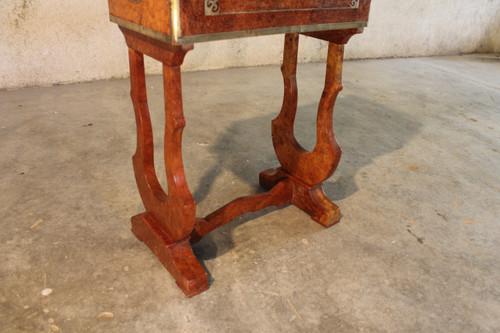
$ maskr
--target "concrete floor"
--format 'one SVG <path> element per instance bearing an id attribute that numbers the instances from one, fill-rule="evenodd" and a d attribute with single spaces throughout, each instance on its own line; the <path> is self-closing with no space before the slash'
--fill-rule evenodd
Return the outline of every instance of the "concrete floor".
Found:
<path id="1" fill-rule="evenodd" d="M 451 57 L 355 61 L 345 63 L 344 87 L 335 110 L 336 135 L 344 151 L 337 173 L 325 184 L 325 192 L 342 208 L 342 222 L 329 229 L 322 228 L 294 206 L 249 213 L 210 234 L 194 248 L 210 276 L 211 289 L 191 299 L 185 298 L 165 269 L 130 231 L 130 217 L 143 211 L 133 175 L 131 157 L 135 149 L 135 127 L 127 79 L 0 92 L 0 218 L 2 229 L 0 236 L 0 332 L 492 332 L 500 332 L 500 58 L 489 54 Z M 184 134 L 184 159 L 188 180 L 201 217 L 236 197 L 259 192 L 257 172 L 277 165 L 270 139 L 270 122 L 281 106 L 282 84 L 279 67 L 258 67 L 183 74 L 186 126 Z M 306 148 L 314 145 L 314 117 L 323 82 L 324 64 L 300 65 L 297 137 Z M 160 153 L 162 132 L 162 77 L 154 76 L 148 79 L 150 101 Z"/>

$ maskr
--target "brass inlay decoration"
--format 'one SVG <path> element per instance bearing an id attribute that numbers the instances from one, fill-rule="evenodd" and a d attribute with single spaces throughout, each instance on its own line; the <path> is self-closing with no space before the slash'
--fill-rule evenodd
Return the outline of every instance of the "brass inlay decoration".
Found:
<path id="1" fill-rule="evenodd" d="M 204 0 L 205 6 L 205 16 L 222 15 L 244 14 L 257 13 L 282 12 L 291 11 L 305 11 L 328 10 L 351 9 L 359 9 L 359 0 L 353 0 L 348 4 L 344 6 L 338 6 L 318 8 L 295 8 L 281 9 L 259 10 L 242 11 L 226 12 L 221 12 L 221 8 L 219 4 L 219 0 Z"/>
<path id="2" fill-rule="evenodd" d="M 146 36 L 175 45 L 180 45 L 218 40 L 251 37 L 265 35 L 288 33 L 302 33 L 318 31 L 323 31 L 345 29 L 362 28 L 366 27 L 368 22 L 364 21 L 356 22 L 339 23 L 319 24 L 315 25 L 295 26 L 268 28 L 253 30 L 244 30 L 205 34 L 184 36 L 180 35 L 173 36 L 153 30 L 129 21 L 110 15 L 110 20 L 127 29 L 138 32 Z"/>
<path id="3" fill-rule="evenodd" d="M 176 44 L 177 42 L 178 37 L 182 35 L 182 33 L 180 23 L 180 4 L 179 0 L 171 0 L 170 4 L 171 18 L 171 35 L 173 43 Z"/>
<path id="4" fill-rule="evenodd" d="M 220 8 L 218 4 L 218 0 L 205 0 L 205 15 L 209 16 L 212 15 L 218 15 L 220 11 Z"/>

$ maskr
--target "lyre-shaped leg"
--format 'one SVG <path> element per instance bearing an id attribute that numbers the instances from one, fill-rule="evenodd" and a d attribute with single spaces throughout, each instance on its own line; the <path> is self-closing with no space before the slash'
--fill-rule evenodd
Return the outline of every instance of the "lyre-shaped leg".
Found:
<path id="1" fill-rule="evenodd" d="M 176 280 L 177 284 L 188 297 L 198 294 L 208 288 L 208 279 L 206 273 L 192 252 L 189 237 L 194 228 L 196 207 L 194 200 L 188 188 L 183 167 L 181 148 L 182 134 L 185 123 L 183 115 L 180 66 L 187 52 L 192 46 L 175 46 L 150 40 L 146 42 L 143 37 L 122 28 L 129 48 L 129 53 L 131 80 L 131 96 L 135 110 L 137 129 L 137 149 L 133 159 L 134 170 L 138 187 L 146 212 L 132 218 L 132 232 L 148 246 Z M 154 165 L 154 151 L 152 127 L 147 101 L 143 53 L 147 53 L 163 63 L 163 68 L 165 107 L 165 128 L 164 151 L 168 188 L 168 196 L 164 191 L 158 181 Z"/>
<path id="2" fill-rule="evenodd" d="M 329 43 L 325 85 L 318 108 L 317 125 L 317 139 L 315 149 L 310 152 L 301 147 L 294 135 L 294 123 L 297 107 L 297 84 L 296 75 L 299 34 L 286 34 L 285 40 L 284 58 L 282 68 L 285 89 L 282 110 L 276 119 L 272 123 L 272 133 L 274 148 L 281 167 L 277 169 L 266 170 L 260 174 L 260 184 L 266 188 L 270 188 L 285 179 L 290 179 L 294 182 L 293 204 L 311 216 L 313 220 L 328 228 L 340 220 L 340 209 L 325 196 L 322 187 L 322 182 L 329 178 L 334 172 L 340 160 L 341 150 L 334 136 L 333 123 L 333 111 L 336 98 L 342 87 L 341 83 L 344 44 Z"/>
<path id="3" fill-rule="evenodd" d="M 271 206 L 281 206 L 292 203 L 307 213 L 316 221 L 327 228 L 340 219 L 340 209 L 328 199 L 322 189 L 322 182 L 332 175 L 339 162 L 341 151 L 334 137 L 332 118 L 334 105 L 337 95 L 342 88 L 341 78 L 343 55 L 343 46 L 353 34 L 361 32 L 360 28 L 331 32 L 307 33 L 312 36 L 330 41 L 325 86 L 319 105 L 317 123 L 317 142 L 313 151 L 309 152 L 300 146 L 294 136 L 293 129 L 297 105 L 297 85 L 296 78 L 298 34 L 286 34 L 283 71 L 285 90 L 283 106 L 280 114 L 272 123 L 273 143 L 281 168 L 264 171 L 260 175 L 260 183 L 271 191 L 255 195 L 238 198 L 205 217 L 197 220 L 195 203 L 186 182 L 182 159 L 181 144 L 185 120 L 183 115 L 180 67 L 187 52 L 192 49 L 192 45 L 172 45 L 120 27 L 125 37 L 129 50 L 131 81 L 131 95 L 135 111 L 137 127 L 137 149 L 133 159 L 134 170 L 138 187 L 146 212 L 132 218 L 132 232 L 146 244 L 174 277 L 178 286 L 189 297 L 208 289 L 208 276 L 192 252 L 191 244 L 216 228 L 229 222 L 241 214 Z M 164 191 L 157 178 L 154 166 L 154 150 L 152 128 L 147 101 L 143 54 L 150 56 L 163 63 L 163 70 L 165 102 L 165 128 L 164 147 L 165 165 L 168 187 L 168 195 Z"/>

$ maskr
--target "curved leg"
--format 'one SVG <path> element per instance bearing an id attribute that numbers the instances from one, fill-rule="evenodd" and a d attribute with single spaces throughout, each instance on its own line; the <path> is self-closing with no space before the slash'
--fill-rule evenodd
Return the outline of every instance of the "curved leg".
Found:
<path id="1" fill-rule="evenodd" d="M 134 170 L 138 187 L 146 212 L 132 218 L 132 232 L 148 246 L 176 280 L 177 284 L 188 297 L 198 294 L 208 288 L 208 279 L 206 273 L 194 255 L 189 242 L 189 237 L 194 228 L 196 207 L 194 200 L 188 188 L 184 172 L 181 149 L 182 133 L 186 123 L 183 116 L 180 67 L 186 53 L 193 47 L 174 46 L 148 41 L 122 28 L 129 48 L 129 54 L 131 78 L 131 96 L 135 110 L 137 129 L 137 149 L 133 158 Z M 147 101 L 143 53 L 150 55 L 163 62 L 163 70 L 165 102 L 165 128 L 164 151 L 168 188 L 168 196 L 164 191 L 158 181 L 154 165 L 154 150 L 152 128 Z"/>
<path id="2" fill-rule="evenodd" d="M 282 67 L 285 88 L 283 105 L 280 113 L 272 123 L 272 133 L 274 148 L 282 168 L 267 170 L 260 174 L 260 184 L 268 189 L 284 179 L 291 179 L 294 183 L 294 194 L 292 203 L 307 213 L 316 221 L 327 228 L 340 220 L 340 209 L 325 196 L 321 184 L 333 174 L 339 162 L 341 155 L 341 149 L 335 139 L 332 120 L 334 105 L 338 94 L 342 89 L 342 69 L 344 44 L 329 43 L 325 85 L 318 108 L 317 125 L 316 131 L 317 139 L 315 148 L 310 152 L 301 147 L 295 138 L 293 129 L 297 106 L 297 86 L 296 75 L 299 34 L 287 34 L 285 38 L 284 61 Z"/>
<path id="3" fill-rule="evenodd" d="M 328 199 L 321 188 L 322 182 L 332 175 L 339 162 L 341 151 L 334 137 L 332 119 L 335 100 L 342 87 L 341 78 L 343 55 L 343 45 L 352 34 L 359 33 L 360 29 L 350 29 L 343 31 L 314 33 L 309 35 L 329 41 L 328 61 L 324 91 L 319 104 L 317 123 L 317 142 L 313 151 L 308 152 L 299 145 L 293 133 L 293 127 L 297 104 L 297 88 L 296 75 L 298 40 L 298 34 L 286 34 L 284 61 L 282 68 L 285 90 L 283 106 L 280 115 L 272 122 L 273 143 L 281 168 L 264 171 L 260 175 L 260 182 L 269 192 L 236 199 L 202 219 L 195 219 L 196 206 L 186 182 L 182 159 L 181 143 L 185 120 L 183 115 L 180 67 L 187 52 L 192 49 L 192 45 L 175 46 L 120 27 L 125 37 L 129 50 L 131 81 L 131 95 L 135 111 L 137 127 L 137 150 L 133 157 L 134 170 L 138 187 L 146 212 L 132 218 L 132 231 L 141 241 L 145 242 L 175 279 L 178 285 L 189 298 L 209 288 L 207 275 L 194 255 L 190 243 L 194 242 L 216 228 L 229 222 L 240 214 L 270 206 L 281 206 L 292 203 L 310 215 L 313 219 L 327 228 L 340 219 L 340 209 Z M 154 166 L 154 150 L 152 128 L 147 101 L 143 53 L 163 62 L 163 71 L 165 102 L 165 126 L 164 151 L 168 190 L 168 195 L 159 184 Z"/>

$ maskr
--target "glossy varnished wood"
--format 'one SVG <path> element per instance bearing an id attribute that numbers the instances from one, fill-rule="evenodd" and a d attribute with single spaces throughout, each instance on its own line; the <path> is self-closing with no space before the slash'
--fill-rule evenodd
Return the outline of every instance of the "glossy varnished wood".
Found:
<path id="1" fill-rule="evenodd" d="M 313 151 L 309 152 L 302 148 L 294 136 L 294 123 L 297 107 L 297 99 L 298 93 L 296 76 L 298 45 L 299 36 L 295 34 L 287 34 L 285 40 L 284 58 L 282 69 L 285 89 L 282 109 L 279 115 L 272 123 L 272 135 L 275 151 L 283 170 L 302 180 L 303 182 L 311 185 L 320 183 L 332 175 L 340 160 L 341 150 L 334 136 L 332 118 L 335 99 L 342 88 L 341 77 L 341 72 L 343 49 L 343 45 L 330 43 L 329 47 L 325 85 L 319 105 L 316 130 L 316 145 Z"/>
<path id="2" fill-rule="evenodd" d="M 209 288 L 208 278 L 206 273 L 195 256 L 192 250 L 189 238 L 185 238 L 177 241 L 172 241 L 170 237 L 159 227 L 159 220 L 151 217 L 148 212 L 132 217 L 132 231 L 137 238 L 145 243 L 174 278 L 177 284 L 187 297 L 191 297 L 200 293 Z"/>
<path id="3" fill-rule="evenodd" d="M 191 238 L 192 242 L 196 242 L 213 230 L 232 221 L 237 217 L 245 213 L 257 211 L 269 206 L 281 207 L 288 204 L 292 203 L 293 189 L 293 185 L 291 181 L 283 179 L 283 181 L 274 183 L 269 187 L 270 191 L 265 193 L 240 198 L 236 199 L 205 217 L 197 219 Z"/>
<path id="4" fill-rule="evenodd" d="M 354 34 L 361 31 L 353 29 L 331 34 L 329 39 L 336 42 L 329 42 L 325 83 L 324 89 L 319 103 L 316 130 L 316 145 L 312 151 L 305 150 L 297 141 L 294 135 L 294 124 L 297 107 L 297 99 L 298 93 L 296 76 L 299 34 L 287 34 L 285 38 L 284 55 L 282 69 L 284 84 L 284 96 L 282 109 L 277 118 L 272 121 L 272 138 L 277 158 L 281 164 L 280 168 L 267 170 L 260 174 L 260 182 L 263 187 L 270 188 L 285 179 L 290 179 L 293 183 L 293 204 L 311 216 L 313 220 L 326 227 L 332 226 L 340 220 L 340 208 L 328 199 L 322 188 L 322 183 L 332 175 L 337 167 L 341 156 L 341 149 L 335 138 L 333 126 L 333 109 L 338 94 L 342 89 L 342 69 L 344 49 L 344 43 Z M 328 37 L 328 33 L 321 37 Z"/>
<path id="5" fill-rule="evenodd" d="M 269 8 L 257 11 L 241 12 L 242 7 L 249 6 L 244 4 L 245 2 L 255 4 L 259 1 L 229 1 L 228 3 L 234 3 L 234 8 L 228 8 L 223 10 L 227 12 L 239 12 L 241 13 L 213 16 L 206 16 L 204 6 L 199 5 L 201 1 L 181 1 L 180 6 L 182 34 L 186 36 L 217 33 L 230 31 L 247 30 L 253 30 L 291 26 L 307 26 L 331 23 L 361 22 L 368 20 L 368 16 L 370 1 L 360 0 L 358 9 L 318 10 L 302 10 L 298 8 L 308 8 L 312 6 L 300 5 L 301 2 L 312 2 L 309 0 L 297 0 L 291 2 L 295 5 L 287 10 L 286 6 L 280 6 L 280 1 L 268 1 L 274 9 Z M 320 8 L 328 8 L 333 1 L 322 1 L 316 6 Z M 220 6 L 225 5 L 221 2 Z"/>
<path id="6" fill-rule="evenodd" d="M 209 288 L 207 275 L 190 246 L 215 229 L 230 222 L 240 215 L 270 206 L 282 207 L 289 204 L 295 205 L 324 227 L 329 227 L 340 220 L 340 210 L 324 193 L 322 185 L 334 172 L 340 160 L 341 150 L 335 138 L 332 118 L 335 101 L 342 88 L 342 70 L 344 46 L 351 36 L 361 32 L 362 28 L 346 28 L 338 30 L 315 30 L 317 24 L 351 22 L 358 20 L 367 20 L 370 0 L 360 0 L 357 8 L 331 9 L 332 6 L 352 6 L 358 2 L 343 0 L 251 1 L 221 0 L 219 4 L 225 8 L 216 14 L 206 13 L 205 0 L 158 1 L 154 0 L 109 0 L 110 12 L 138 26 L 120 25 L 129 50 L 131 93 L 137 123 L 137 148 L 132 160 L 137 184 L 146 211 L 132 218 L 132 232 L 147 245 L 174 278 L 180 288 L 189 298 Z M 183 113 L 180 68 L 187 53 L 193 49 L 193 45 L 166 38 L 177 30 L 186 36 L 200 34 L 216 39 L 213 35 L 226 32 L 277 27 L 290 27 L 309 24 L 314 26 L 303 34 L 329 42 L 325 83 L 319 104 L 316 128 L 316 145 L 312 151 L 305 150 L 293 135 L 298 92 L 296 75 L 299 35 L 291 32 L 285 36 L 282 71 L 284 84 L 284 96 L 281 112 L 272 122 L 272 140 L 280 166 L 260 172 L 259 182 L 268 192 L 237 198 L 203 218 L 196 217 L 196 204 L 187 185 L 182 157 L 182 133 L 186 124 Z M 144 54 L 163 63 L 164 105 L 165 118 L 164 137 L 164 159 L 168 190 L 164 190 L 158 180 L 154 164 L 154 143 L 146 91 Z M 177 13 L 179 22 L 172 22 L 173 11 Z"/>
<path id="7" fill-rule="evenodd" d="M 171 35 L 171 24 L 170 1 L 146 0 L 135 1 L 129 0 L 108 0 L 110 15 L 114 15 L 124 20 L 138 25 L 147 28 L 169 35 Z"/>
<path id="8" fill-rule="evenodd" d="M 324 26 L 333 24 L 338 26 L 348 24 L 364 27 L 368 19 L 371 0 L 287 0 L 283 1 L 265 0 L 255 1 L 219 0 L 108 0 L 110 16 L 112 20 L 128 28 L 147 35 L 153 35 L 157 38 L 176 44 L 180 44 L 203 41 L 286 32 L 306 32 L 328 30 Z"/>
<path id="9" fill-rule="evenodd" d="M 189 237 L 194 227 L 196 206 L 186 182 L 183 166 L 181 149 L 182 133 L 185 123 L 182 106 L 180 67 L 186 53 L 193 46 L 175 46 L 151 41 L 147 38 L 122 28 L 129 50 L 131 85 L 131 96 L 135 111 L 137 128 L 137 148 L 132 160 L 138 188 L 147 212 L 132 218 L 132 231 L 141 241 L 145 242 L 176 280 L 177 284 L 186 295 L 190 297 L 208 288 L 208 280 L 207 275 L 194 255 L 189 242 Z M 144 65 L 144 53 L 163 62 L 163 68 L 165 107 L 165 127 L 164 152 L 168 189 L 168 196 L 158 181 L 154 165 L 154 148 L 152 127 L 147 100 Z"/>

